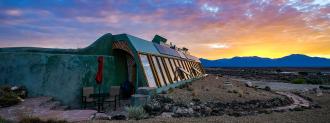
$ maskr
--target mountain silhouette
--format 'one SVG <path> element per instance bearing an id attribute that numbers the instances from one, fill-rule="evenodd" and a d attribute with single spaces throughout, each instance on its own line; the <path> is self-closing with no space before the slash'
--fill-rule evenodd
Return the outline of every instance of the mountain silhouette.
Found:
<path id="1" fill-rule="evenodd" d="M 205 59 L 200 59 L 204 67 L 330 67 L 330 59 L 326 58 L 316 57 L 311 57 L 306 55 L 298 54 L 294 54 L 280 58 L 273 59 L 267 58 L 263 58 L 255 56 L 251 57 L 235 57 L 228 59 L 209 60 Z"/>

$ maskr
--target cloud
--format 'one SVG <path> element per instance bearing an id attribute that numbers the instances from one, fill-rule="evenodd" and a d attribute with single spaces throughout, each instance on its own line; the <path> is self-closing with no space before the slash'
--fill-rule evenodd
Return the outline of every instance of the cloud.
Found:
<path id="1" fill-rule="evenodd" d="M 216 43 L 212 44 L 208 44 L 209 47 L 213 49 L 226 49 L 230 47 L 226 44 Z"/>
<path id="2" fill-rule="evenodd" d="M 10 16 L 20 16 L 24 13 L 21 11 L 16 9 L 12 9 L 10 10 L 6 10 L 5 13 Z"/>
<path id="3" fill-rule="evenodd" d="M 191 53 L 199 57 L 203 57 L 212 59 L 237 56 L 259 55 L 265 57 L 280 57 L 292 53 L 304 53 L 310 55 L 326 55 L 330 54 L 329 46 L 330 42 L 330 8 L 329 0 L 218 0 L 168 0 L 164 1 L 158 0 L 137 1 L 133 0 L 118 1 L 114 0 L 86 0 L 66 1 L 24 0 L 20 1 L 6 0 L 0 1 L 0 46 L 39 46 L 43 43 L 43 47 L 70 47 L 75 48 L 78 42 L 79 47 L 85 46 L 91 43 L 104 33 L 128 33 L 149 40 L 156 34 L 162 35 L 175 44 L 189 48 Z M 56 39 L 61 40 L 56 43 Z"/>

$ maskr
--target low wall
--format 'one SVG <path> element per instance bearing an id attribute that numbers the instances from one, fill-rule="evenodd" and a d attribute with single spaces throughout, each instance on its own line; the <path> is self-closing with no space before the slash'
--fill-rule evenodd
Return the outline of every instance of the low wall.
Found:
<path id="1" fill-rule="evenodd" d="M 24 85 L 28 90 L 28 96 L 51 96 L 60 101 L 64 104 L 73 107 L 77 107 L 81 101 L 81 91 L 83 86 L 93 86 L 97 89 L 95 82 L 95 77 L 97 70 L 98 63 L 96 58 L 99 56 L 85 55 L 55 54 L 35 53 L 16 53 L 12 52 L 10 53 L 2 52 L 0 55 L 0 85 Z M 105 56 L 103 77 L 103 81 L 102 90 L 106 93 L 109 89 L 110 85 L 117 85 L 120 83 L 115 83 L 114 66 L 114 62 L 113 57 L 109 56 Z"/>

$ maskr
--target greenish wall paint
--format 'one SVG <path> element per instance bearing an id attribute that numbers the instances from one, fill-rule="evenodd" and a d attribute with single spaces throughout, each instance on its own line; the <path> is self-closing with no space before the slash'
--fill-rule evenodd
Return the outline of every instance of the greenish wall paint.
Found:
<path id="1" fill-rule="evenodd" d="M 89 55 L 81 55 L 59 54 L 30 53 L 14 53 L 2 52 L 0 55 L 0 85 L 23 85 L 27 87 L 30 96 L 51 96 L 60 101 L 64 104 L 74 107 L 78 107 L 81 99 L 81 90 L 83 86 L 91 86 L 95 87 L 95 92 L 98 89 L 95 83 L 95 77 L 97 69 L 97 56 Z M 102 92 L 109 92 L 110 85 L 119 85 L 119 83 L 113 83 L 116 82 L 116 73 L 114 70 L 114 58 L 110 56 L 104 56 L 105 59 L 104 64 L 104 72 L 102 88 Z"/>
<path id="2" fill-rule="evenodd" d="M 136 67 L 137 79 L 136 84 L 139 84 L 135 88 L 148 85 L 139 59 L 137 48 L 139 50 L 144 49 L 141 47 L 150 48 L 152 43 L 148 44 L 145 40 L 125 34 L 114 35 L 107 33 L 98 39 L 88 47 L 79 49 L 65 49 L 43 48 L 28 47 L 8 48 L 0 48 L 0 66 L 7 71 L 17 67 L 18 72 L 12 72 L 7 74 L 3 71 L 0 73 L 5 75 L 4 77 L 0 76 L 0 83 L 14 83 L 17 79 L 19 83 L 28 83 L 32 90 L 32 94 L 36 95 L 41 94 L 38 92 L 44 92 L 38 88 L 41 87 L 50 88 L 52 84 L 65 82 L 70 83 L 71 88 L 80 93 L 77 89 L 83 86 L 92 86 L 97 87 L 94 83 L 94 77 L 96 70 L 94 61 L 98 55 L 108 56 L 111 62 L 105 66 L 112 71 L 108 74 L 104 73 L 105 80 L 109 81 L 113 85 L 119 85 L 123 82 L 126 75 L 126 71 L 122 69 L 119 63 L 123 59 L 120 57 L 114 56 L 112 45 L 114 41 L 123 41 L 128 42 L 129 46 L 132 50 L 134 59 L 137 65 Z M 9 56 L 16 61 L 11 64 L 6 60 Z M 19 73 L 21 77 L 13 80 L 8 78 L 17 76 Z M 68 57 L 80 59 L 76 61 L 67 60 Z M 45 91 L 44 93 L 51 95 L 52 91 Z M 109 86 L 104 86 L 103 90 L 107 91 Z M 70 78 L 77 78 L 78 75 L 81 78 L 72 80 Z M 31 67 L 31 70 L 26 70 L 27 66 Z M 66 96 L 65 90 L 61 96 Z M 80 100 L 75 97 L 75 103 Z M 90 67 L 83 66 L 84 62 Z M 71 101 L 65 101 L 66 105 Z M 67 74 L 63 74 L 62 72 L 67 72 Z M 157 52 L 154 48 L 152 51 Z M 60 65 L 68 65 L 66 67 Z M 36 84 L 32 82 L 36 80 Z M 56 96 L 57 98 L 61 98 L 60 96 Z M 87 56 L 89 55 L 96 55 L 94 56 Z M 59 79 L 64 77 L 66 79 Z M 55 90 L 59 88 L 54 88 Z"/>

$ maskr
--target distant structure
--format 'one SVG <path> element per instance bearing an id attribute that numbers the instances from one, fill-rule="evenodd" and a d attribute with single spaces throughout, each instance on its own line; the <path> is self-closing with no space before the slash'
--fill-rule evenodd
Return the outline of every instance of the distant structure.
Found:
<path id="1" fill-rule="evenodd" d="M 68 105 L 79 103 L 81 96 L 81 91 L 83 87 L 91 86 L 96 87 L 95 81 L 95 77 L 97 69 L 97 56 L 104 56 L 104 66 L 102 92 L 108 92 L 111 86 L 120 86 L 126 83 L 136 90 L 140 87 L 148 87 L 157 88 L 157 93 L 163 89 L 167 89 L 171 87 L 175 87 L 181 83 L 189 81 L 202 77 L 205 73 L 201 63 L 198 58 L 189 54 L 187 48 L 178 48 L 174 45 L 165 43 L 168 41 L 157 34 L 152 41 L 149 41 L 126 34 L 111 35 L 109 32 L 98 39 L 88 47 L 80 49 L 62 49 L 40 48 L 27 47 L 5 48 L 0 48 L 0 85 L 22 85 L 26 86 L 29 92 L 29 96 L 52 96 Z"/>

